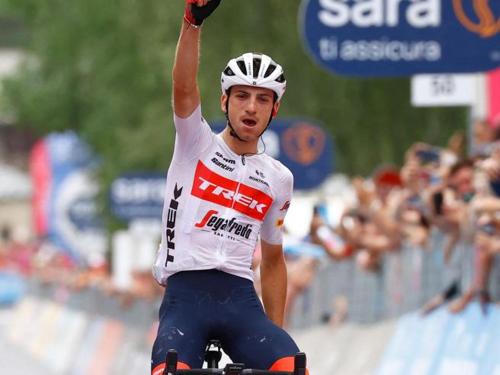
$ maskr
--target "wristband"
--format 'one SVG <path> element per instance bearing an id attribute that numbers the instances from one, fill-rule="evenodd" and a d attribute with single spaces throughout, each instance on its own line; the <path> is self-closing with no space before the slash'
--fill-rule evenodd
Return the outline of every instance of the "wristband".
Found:
<path id="1" fill-rule="evenodd" d="M 192 22 L 185 13 L 184 17 L 184 21 L 186 21 L 186 24 L 187 22 L 189 26 L 195 29 L 199 29 L 201 26 L 202 25 L 197 25 Z"/>

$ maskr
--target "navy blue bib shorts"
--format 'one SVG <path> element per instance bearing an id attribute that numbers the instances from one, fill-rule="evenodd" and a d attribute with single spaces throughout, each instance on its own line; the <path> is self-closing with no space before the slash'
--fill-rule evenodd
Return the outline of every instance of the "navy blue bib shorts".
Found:
<path id="1" fill-rule="evenodd" d="M 217 270 L 205 270 L 201 271 L 185 271 L 174 274 L 168 278 L 165 294 L 159 312 L 159 327 L 152 354 L 152 370 L 164 362 L 169 349 L 175 349 L 178 353 L 178 360 L 194 368 L 202 368 L 205 350 L 208 340 L 215 339 L 220 341 L 223 349 L 233 362 L 244 363 L 247 368 L 268 369 L 277 361 L 285 357 L 294 356 L 299 350 L 292 338 L 282 329 L 269 320 L 256 293 L 252 281 Z"/>

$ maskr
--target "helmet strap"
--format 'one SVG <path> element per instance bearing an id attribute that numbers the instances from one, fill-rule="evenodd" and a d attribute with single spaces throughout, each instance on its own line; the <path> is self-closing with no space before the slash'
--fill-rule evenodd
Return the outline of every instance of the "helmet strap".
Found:
<path id="1" fill-rule="evenodd" d="M 274 107 L 273 109 L 271 112 L 270 117 L 268 123 L 264 129 L 259 135 L 259 139 L 263 134 L 268 128 L 273 118 Z M 272 105 L 274 106 L 274 104 Z"/>
<path id="2" fill-rule="evenodd" d="M 230 131 L 230 135 L 235 138 L 242 142 L 247 142 L 247 141 L 243 139 L 237 134 L 230 121 L 229 116 L 229 91 L 228 89 L 226 104 L 226 108 L 225 115 L 227 122 L 228 127 L 229 125 Z"/>

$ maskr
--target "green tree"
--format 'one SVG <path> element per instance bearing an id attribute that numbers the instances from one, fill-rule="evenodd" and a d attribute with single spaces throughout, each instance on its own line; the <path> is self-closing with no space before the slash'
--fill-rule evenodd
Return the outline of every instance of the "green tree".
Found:
<path id="1" fill-rule="evenodd" d="M 174 138 L 170 100 L 170 72 L 185 1 L 121 0 L 102 1 L 94 0 L 0 0 L 0 8 L 12 17 L 22 21 L 30 36 L 25 46 L 30 57 L 18 75 L 4 82 L 5 99 L 20 125 L 30 126 L 42 135 L 51 131 L 72 128 L 77 130 L 103 158 L 101 177 L 104 187 L 123 171 L 139 169 L 165 170 L 169 164 Z M 408 79 L 351 79 L 333 75 L 314 64 L 304 51 L 297 22 L 300 0 L 233 0 L 225 1 L 204 27 L 199 81 L 205 114 L 208 119 L 220 119 L 219 100 L 220 96 L 219 75 L 228 59 L 247 51 L 260 51 L 271 55 L 284 66 L 289 84 L 280 116 L 296 116 L 320 120 L 335 139 L 340 172 L 367 174 L 379 163 L 399 163 L 407 147 L 417 139 L 441 145 L 453 131 L 465 127 L 465 111 L 461 109 L 415 109 L 410 106 Z"/>

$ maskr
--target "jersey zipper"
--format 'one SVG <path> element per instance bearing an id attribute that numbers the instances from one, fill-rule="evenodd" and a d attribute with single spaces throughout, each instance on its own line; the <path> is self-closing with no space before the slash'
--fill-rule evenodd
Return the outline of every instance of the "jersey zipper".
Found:
<path id="1" fill-rule="evenodd" d="M 236 179 L 237 183 L 238 183 L 236 188 L 235 195 L 239 192 L 239 189 L 242 182 L 246 174 L 246 159 L 244 154 L 242 155 L 241 156 L 241 160 L 243 167 L 244 168 L 239 168 L 239 171 Z M 226 247 L 226 243 L 228 240 L 226 236 L 224 236 L 220 242 L 217 248 L 217 253 L 221 255 L 223 255 L 225 251 Z M 232 202 L 231 207 L 226 208 L 225 213 L 226 211 L 226 216 L 229 216 L 227 211 L 230 209 L 234 211 L 234 207 L 235 201 L 234 196 Z"/>

